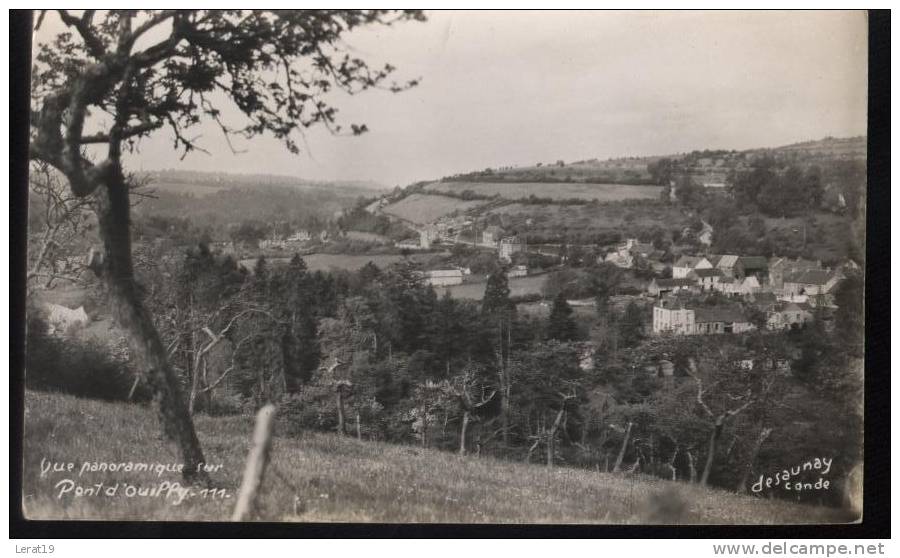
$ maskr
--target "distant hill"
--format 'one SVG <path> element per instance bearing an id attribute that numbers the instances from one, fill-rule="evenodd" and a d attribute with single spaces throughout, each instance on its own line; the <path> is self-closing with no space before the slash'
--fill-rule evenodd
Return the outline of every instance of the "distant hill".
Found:
<path id="1" fill-rule="evenodd" d="M 246 174 L 219 172 L 205 172 L 168 169 L 139 173 L 139 177 L 147 181 L 150 187 L 160 190 L 189 193 L 200 196 L 226 189 L 262 186 L 277 186 L 294 188 L 304 190 L 341 190 L 343 194 L 367 197 L 382 193 L 387 190 L 385 186 L 373 181 L 334 181 L 312 180 L 283 175 L 265 174 Z"/>
<path id="2" fill-rule="evenodd" d="M 464 182 L 501 183 L 510 182 L 618 184 L 642 185 L 657 184 L 656 178 L 652 172 L 652 165 L 661 159 L 672 159 L 683 169 L 705 183 L 720 184 L 729 171 L 747 166 L 755 157 L 770 156 L 803 165 L 838 159 L 865 159 L 867 148 L 865 135 L 847 138 L 828 137 L 818 140 L 808 141 L 777 147 L 769 147 L 744 150 L 697 150 L 687 153 L 611 158 L 605 160 L 595 159 L 572 161 L 558 160 L 527 166 L 511 166 L 491 168 L 443 177 L 440 182 Z"/>

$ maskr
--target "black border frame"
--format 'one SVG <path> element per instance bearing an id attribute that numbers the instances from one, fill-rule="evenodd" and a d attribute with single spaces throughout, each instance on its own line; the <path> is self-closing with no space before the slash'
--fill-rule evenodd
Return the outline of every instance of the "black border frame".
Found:
<path id="1" fill-rule="evenodd" d="M 11 203 L 10 226 L 11 275 L 10 308 L 10 538 L 232 538 L 361 537 L 393 538 L 397 537 L 636 538 L 758 538 L 781 539 L 808 538 L 890 538 L 890 239 L 890 10 L 868 11 L 869 42 L 867 243 L 866 250 L 866 345 L 864 505 L 863 521 L 858 524 L 820 525 L 735 526 L 480 525 L 468 524 L 329 524 L 141 522 L 100 521 L 40 521 L 24 519 L 21 508 L 24 393 L 23 389 L 26 239 L 30 83 L 32 13 L 28 10 L 10 10 L 10 179 Z"/>

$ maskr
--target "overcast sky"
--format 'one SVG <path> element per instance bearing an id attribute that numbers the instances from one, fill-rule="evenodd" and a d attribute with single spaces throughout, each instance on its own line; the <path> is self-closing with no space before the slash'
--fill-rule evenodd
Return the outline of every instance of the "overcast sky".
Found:
<path id="1" fill-rule="evenodd" d="M 389 186 L 487 167 L 600 157 L 665 154 L 708 148 L 738 149 L 780 145 L 822 137 L 866 134 L 867 22 L 863 12 L 627 13 L 599 12 L 429 12 L 429 20 L 357 32 L 346 37 L 346 42 L 374 65 L 387 62 L 397 66 L 398 79 L 422 78 L 420 86 L 399 94 L 376 91 L 337 100 L 343 122 L 366 122 L 371 132 L 360 137 L 332 137 L 324 129 L 307 132 L 310 153 L 294 157 L 272 138 L 238 142 L 247 153 L 233 155 L 214 126 L 201 127 L 202 145 L 214 155 L 192 154 L 181 162 L 165 132 L 142 142 L 140 155 L 128 161 L 135 170 L 174 168 L 215 171 L 280 173 L 308 178 L 374 180 Z"/>

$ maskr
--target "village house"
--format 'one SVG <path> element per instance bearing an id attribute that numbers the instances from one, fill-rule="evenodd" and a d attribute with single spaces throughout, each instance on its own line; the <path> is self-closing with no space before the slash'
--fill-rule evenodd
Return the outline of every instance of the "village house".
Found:
<path id="1" fill-rule="evenodd" d="M 716 305 L 718 306 L 702 306 L 694 309 L 695 334 L 743 333 L 755 329 L 754 325 L 750 322 L 738 307 Z"/>
<path id="2" fill-rule="evenodd" d="M 694 333 L 694 311 L 683 306 L 677 299 L 661 299 L 658 304 L 653 307 L 653 313 L 652 332 L 657 335 L 665 334 L 684 335 L 690 335 Z"/>
<path id="3" fill-rule="evenodd" d="M 713 267 L 709 260 L 702 256 L 696 256 L 682 255 L 673 265 L 672 271 L 673 273 L 673 278 L 678 279 L 687 277 L 690 273 L 696 269 L 708 269 Z"/>
<path id="4" fill-rule="evenodd" d="M 509 263 L 512 259 L 512 255 L 525 250 L 525 243 L 516 236 L 501 238 L 498 250 L 500 259 Z"/>
<path id="5" fill-rule="evenodd" d="M 296 243 L 309 241 L 311 238 L 311 234 L 306 230 L 301 229 L 285 239 L 286 242 L 291 243 Z"/>
<path id="6" fill-rule="evenodd" d="M 808 304 L 778 301 L 776 304 L 770 305 L 766 308 L 766 327 L 770 330 L 778 330 L 791 329 L 801 327 L 813 320 L 813 314 L 812 309 Z"/>
<path id="7" fill-rule="evenodd" d="M 687 277 L 696 281 L 699 286 L 701 291 L 712 291 L 717 289 L 717 285 L 723 273 L 720 269 L 714 268 L 702 268 L 693 270 Z"/>
<path id="8" fill-rule="evenodd" d="M 812 297 L 829 294 L 843 277 L 839 272 L 834 272 L 827 270 L 808 270 L 791 273 L 785 276 L 782 292 L 785 297 L 793 297 L 804 295 L 808 297 Z"/>
<path id="9" fill-rule="evenodd" d="M 735 271 L 734 276 L 737 278 L 743 278 L 751 275 L 756 276 L 758 280 L 761 284 L 768 280 L 768 262 L 767 258 L 760 256 L 740 256 L 735 266 Z"/>
<path id="10" fill-rule="evenodd" d="M 779 257 L 775 257 L 770 260 L 769 267 L 769 284 L 773 290 L 781 290 L 784 285 L 784 280 L 785 276 L 802 271 L 818 270 L 822 269 L 821 262 L 817 261 L 807 260 L 799 258 L 795 260 Z"/>
<path id="11" fill-rule="evenodd" d="M 692 308 L 685 306 L 682 302 L 672 299 L 661 299 L 653 309 L 653 319 L 652 330 L 654 334 L 694 335 L 736 333 L 743 333 L 755 329 L 754 325 L 750 322 L 738 307 L 721 305 L 713 306 L 699 306 Z"/>
<path id="12" fill-rule="evenodd" d="M 629 238 L 624 243 L 617 246 L 615 250 L 598 259 L 599 262 L 604 262 L 611 263 L 619 267 L 629 269 L 633 267 L 637 258 L 642 258 L 653 264 L 653 261 L 657 260 L 662 257 L 664 253 L 656 248 L 650 243 L 642 243 L 633 238 Z"/>
<path id="13" fill-rule="evenodd" d="M 633 268 L 634 262 L 634 258 L 628 250 L 618 250 L 617 251 L 609 252 L 604 258 L 602 255 L 600 259 L 604 262 L 609 263 L 621 268 L 628 269 Z"/>
<path id="14" fill-rule="evenodd" d="M 708 257 L 708 259 L 714 268 L 720 269 L 723 273 L 724 277 L 735 277 L 735 268 L 740 257 L 736 255 L 713 255 Z"/>
<path id="15" fill-rule="evenodd" d="M 420 243 L 418 239 L 405 239 L 394 243 L 395 247 L 402 250 L 416 250 L 420 249 Z"/>
<path id="16" fill-rule="evenodd" d="M 439 232 L 435 227 L 427 226 L 419 231 L 419 247 L 423 249 L 429 249 L 434 242 L 439 238 Z"/>
<path id="17" fill-rule="evenodd" d="M 691 292 L 699 292 L 699 287 L 694 279 L 686 277 L 678 279 L 671 278 L 669 279 L 659 278 L 652 279 L 648 287 L 648 294 L 656 297 L 688 291 Z"/>
<path id="18" fill-rule="evenodd" d="M 506 272 L 507 278 L 525 277 L 528 273 L 528 267 L 525 265 L 517 265 L 512 267 Z"/>
<path id="19" fill-rule="evenodd" d="M 502 236 L 503 232 L 498 226 L 492 225 L 485 228 L 482 232 L 482 244 L 493 246 L 496 246 Z"/>
<path id="20" fill-rule="evenodd" d="M 729 296 L 749 296 L 754 295 L 760 292 L 761 286 L 756 276 L 749 276 L 742 279 L 738 279 L 733 277 L 722 277 L 714 287 L 714 289 Z"/>
<path id="21" fill-rule="evenodd" d="M 449 269 L 445 270 L 436 270 L 426 271 L 424 275 L 427 283 L 432 286 L 450 286 L 462 284 L 463 280 L 463 274 L 462 270 L 456 269 Z"/>

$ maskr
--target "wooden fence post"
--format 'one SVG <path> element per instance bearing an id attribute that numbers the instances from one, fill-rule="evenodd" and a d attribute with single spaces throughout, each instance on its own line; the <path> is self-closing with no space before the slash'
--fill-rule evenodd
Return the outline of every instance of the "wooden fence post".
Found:
<path id="1" fill-rule="evenodd" d="M 235 508 L 232 517 L 232 521 L 247 521 L 254 508 L 257 494 L 263 480 L 271 446 L 271 437 L 276 409 L 274 405 L 268 404 L 259 410 L 257 414 L 252 446 L 247 459 L 244 473 Z"/>

